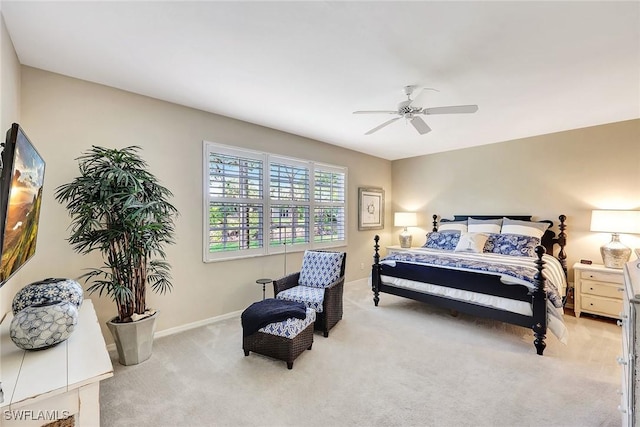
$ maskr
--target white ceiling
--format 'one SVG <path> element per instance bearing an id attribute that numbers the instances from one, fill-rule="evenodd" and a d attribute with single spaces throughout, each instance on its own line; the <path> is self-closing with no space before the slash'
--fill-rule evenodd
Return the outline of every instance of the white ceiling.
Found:
<path id="1" fill-rule="evenodd" d="M 625 120 L 640 118 L 640 2 L 534 2 L 366 2 L 328 1 L 298 2 L 77 2 L 18 2 L 2 0 L 1 10 L 21 64 L 102 84 L 289 132 L 391 160 Z M 392 110 L 405 98 L 402 88 L 409 83 L 440 91 L 424 91 L 416 103 L 424 107 L 477 104 L 480 110 L 474 114 L 423 116 L 433 131 L 421 136 L 402 119 L 368 137 L 363 133 L 393 116 L 351 114 L 356 110 Z"/>

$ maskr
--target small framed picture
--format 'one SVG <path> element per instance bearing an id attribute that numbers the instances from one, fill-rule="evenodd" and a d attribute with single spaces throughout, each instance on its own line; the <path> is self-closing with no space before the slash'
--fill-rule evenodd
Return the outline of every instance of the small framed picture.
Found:
<path id="1" fill-rule="evenodd" d="M 382 188 L 360 187 L 358 190 L 358 199 L 359 203 L 358 208 L 358 230 L 367 230 L 384 229 L 384 191 Z"/>

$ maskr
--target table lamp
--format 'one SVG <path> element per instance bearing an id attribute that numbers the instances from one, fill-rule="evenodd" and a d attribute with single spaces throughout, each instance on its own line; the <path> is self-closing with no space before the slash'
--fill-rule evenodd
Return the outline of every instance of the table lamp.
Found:
<path id="1" fill-rule="evenodd" d="M 396 212 L 394 215 L 394 225 L 400 227 L 404 227 L 404 230 L 400 233 L 399 238 L 401 248 L 410 248 L 412 243 L 412 235 L 408 232 L 407 227 L 417 225 L 417 216 L 415 212 Z"/>
<path id="2" fill-rule="evenodd" d="M 601 254 L 605 267 L 611 268 L 622 269 L 625 263 L 629 260 L 631 253 L 631 249 L 623 244 L 620 240 L 619 233 L 634 234 L 640 234 L 640 211 L 608 210 L 592 210 L 590 230 L 594 232 L 608 232 L 612 233 L 611 241 L 600 248 Z"/>

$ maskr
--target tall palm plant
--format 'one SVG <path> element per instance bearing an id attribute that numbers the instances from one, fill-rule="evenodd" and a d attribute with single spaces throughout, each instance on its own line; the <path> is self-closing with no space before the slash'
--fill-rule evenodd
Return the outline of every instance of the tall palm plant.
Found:
<path id="1" fill-rule="evenodd" d="M 92 283 L 88 289 L 90 293 L 96 292 L 110 296 L 116 304 L 118 312 L 117 322 L 131 322 L 133 314 L 143 314 L 146 310 L 146 296 L 147 284 L 155 292 L 164 294 L 172 289 L 170 270 L 164 250 L 164 245 L 173 243 L 174 219 L 178 214 L 177 209 L 167 200 L 173 194 L 158 182 L 157 178 L 147 170 L 148 165 L 139 155 L 140 147 L 132 146 L 121 149 L 114 149 L 92 146 L 92 148 L 78 158 L 80 175 L 72 181 L 56 188 L 55 197 L 58 202 L 65 204 L 72 219 L 70 236 L 68 240 L 77 253 L 87 254 L 97 250 L 103 255 L 104 265 L 99 268 L 91 268 L 83 277 Z"/>

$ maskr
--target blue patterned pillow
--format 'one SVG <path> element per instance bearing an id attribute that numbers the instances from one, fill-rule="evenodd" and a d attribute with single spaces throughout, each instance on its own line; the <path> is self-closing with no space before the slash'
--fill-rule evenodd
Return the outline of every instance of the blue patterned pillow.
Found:
<path id="1" fill-rule="evenodd" d="M 308 286 L 312 287 L 325 288 L 340 278 L 341 269 L 344 253 L 340 252 L 305 251 L 302 267 L 298 283 L 303 286 Z"/>
<path id="2" fill-rule="evenodd" d="M 536 237 L 513 234 L 490 234 L 484 246 L 484 252 L 515 256 L 535 257 L 535 247 L 540 244 L 540 239 Z"/>
<path id="3" fill-rule="evenodd" d="M 433 249 L 437 249 L 453 251 L 456 247 L 459 241 L 460 237 L 460 232 L 448 231 L 443 233 L 439 232 L 431 232 L 427 234 L 427 240 L 423 247 Z"/>

